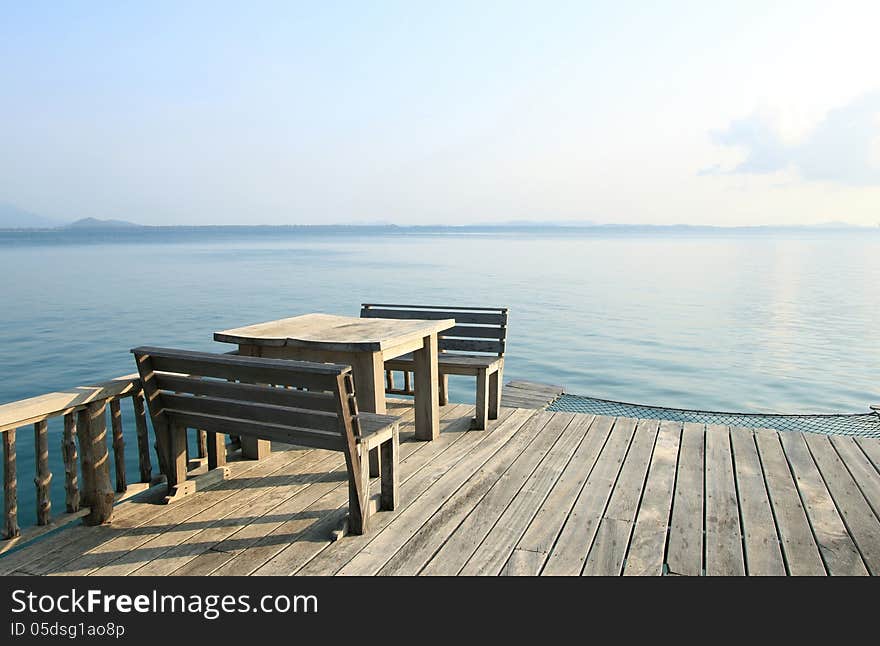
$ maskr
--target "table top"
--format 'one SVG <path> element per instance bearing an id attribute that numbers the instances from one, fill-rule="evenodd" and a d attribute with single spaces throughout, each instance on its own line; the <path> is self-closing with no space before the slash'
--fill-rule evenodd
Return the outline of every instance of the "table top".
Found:
<path id="1" fill-rule="evenodd" d="M 455 319 L 443 319 L 439 320 L 363 318 L 314 313 L 261 323 L 214 333 L 214 340 L 221 342 L 250 345 L 283 347 L 288 346 L 347 352 L 378 352 L 406 342 L 454 327 Z"/>

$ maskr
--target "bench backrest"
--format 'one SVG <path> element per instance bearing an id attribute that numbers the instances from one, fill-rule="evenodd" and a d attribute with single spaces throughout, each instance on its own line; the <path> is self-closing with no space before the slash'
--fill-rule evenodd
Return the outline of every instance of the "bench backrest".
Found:
<path id="1" fill-rule="evenodd" d="M 350 366 L 218 354 L 152 347 L 140 347 L 133 349 L 154 427 L 179 427 L 200 429 L 209 432 L 249 436 L 306 446 L 354 453 L 354 448 L 359 432 Z"/>
<path id="2" fill-rule="evenodd" d="M 424 319 L 444 319 L 455 318 L 456 326 L 438 334 L 438 346 L 440 351 L 449 352 L 482 353 L 504 356 L 508 316 L 508 308 L 464 307 L 443 307 L 412 305 L 362 304 L 361 318 Z"/>

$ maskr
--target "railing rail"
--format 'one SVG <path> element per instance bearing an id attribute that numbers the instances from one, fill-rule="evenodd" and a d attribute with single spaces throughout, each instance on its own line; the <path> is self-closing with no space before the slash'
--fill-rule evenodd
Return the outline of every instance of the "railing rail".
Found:
<path id="1" fill-rule="evenodd" d="M 99 524 L 109 520 L 115 500 L 130 490 L 125 467 L 125 443 L 120 402 L 127 398 L 132 400 L 138 449 L 140 482 L 148 486 L 152 478 L 148 432 L 141 384 L 138 374 L 131 374 L 105 382 L 42 395 L 32 398 L 0 405 L 0 434 L 3 450 L 3 481 L 4 505 L 2 537 L 7 545 L 21 535 L 18 519 L 18 484 L 16 452 L 16 433 L 24 427 L 33 424 L 35 461 L 36 515 L 37 526 L 45 528 L 81 516 L 87 524 Z M 63 431 L 60 446 L 64 468 L 66 513 L 53 518 L 49 486 L 53 477 L 49 464 L 49 419 L 63 417 Z M 115 467 L 115 483 L 111 484 L 109 466 L 111 449 Z M 108 448 L 107 412 L 109 408 L 111 441 Z M 0 552 L 5 551 L 0 543 Z"/>

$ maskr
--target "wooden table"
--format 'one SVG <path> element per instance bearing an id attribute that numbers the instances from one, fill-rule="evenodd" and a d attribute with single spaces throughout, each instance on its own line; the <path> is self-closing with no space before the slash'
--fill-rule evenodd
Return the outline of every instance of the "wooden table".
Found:
<path id="1" fill-rule="evenodd" d="M 429 320 L 370 319 L 313 313 L 214 333 L 215 341 L 237 344 L 241 355 L 348 364 L 352 366 L 355 389 L 359 410 L 384 414 L 386 410 L 385 395 L 384 361 L 412 352 L 415 361 L 414 378 L 415 402 L 415 437 L 424 440 L 435 440 L 439 434 L 438 350 L 437 333 L 455 326 L 455 319 Z M 256 449 L 257 457 L 268 451 L 268 445 Z M 246 453 L 253 454 L 255 449 L 249 449 Z"/>

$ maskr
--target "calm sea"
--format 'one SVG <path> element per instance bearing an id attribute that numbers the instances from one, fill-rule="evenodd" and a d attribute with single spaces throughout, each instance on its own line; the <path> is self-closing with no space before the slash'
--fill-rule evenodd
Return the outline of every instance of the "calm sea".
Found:
<path id="1" fill-rule="evenodd" d="M 215 330 L 316 311 L 357 316 L 360 302 L 385 302 L 506 306 L 511 309 L 505 378 L 563 384 L 570 393 L 664 406 L 759 412 L 862 412 L 880 399 L 880 230 L 760 232 L 671 231 L 582 229 L 463 230 L 245 228 L 149 229 L 120 232 L 0 232 L 0 403 L 133 372 L 135 367 L 128 349 L 144 343 L 224 352 L 230 347 L 211 341 Z M 33 520 L 32 433 L 22 428 L 18 441 L 21 524 Z M 53 495 L 56 512 L 64 506 L 58 423 L 52 426 Z M 451 398 L 460 401 L 473 400 L 473 381 L 452 378 Z M 128 450 L 129 473 L 137 473 L 135 451 Z"/>

